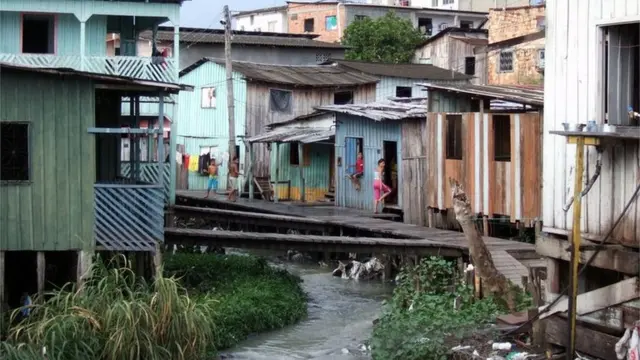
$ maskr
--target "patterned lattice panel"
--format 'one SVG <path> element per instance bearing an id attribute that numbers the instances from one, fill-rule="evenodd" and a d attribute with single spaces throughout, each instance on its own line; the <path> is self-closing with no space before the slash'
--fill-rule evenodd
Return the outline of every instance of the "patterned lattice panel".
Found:
<path id="1" fill-rule="evenodd" d="M 155 251 L 155 243 L 164 240 L 164 206 L 162 188 L 149 185 L 125 185 L 95 184 L 95 237 L 97 245 L 111 251 Z"/>
<path id="2" fill-rule="evenodd" d="M 158 172 L 157 163 L 142 163 L 140 167 L 140 180 L 149 183 L 154 184 L 158 182 Z M 169 195 L 170 191 L 170 168 L 168 163 L 162 163 L 163 170 L 164 184 L 164 194 L 165 200 L 168 204 Z M 120 175 L 124 177 L 129 178 L 131 174 L 131 163 L 127 162 L 122 162 Z"/>

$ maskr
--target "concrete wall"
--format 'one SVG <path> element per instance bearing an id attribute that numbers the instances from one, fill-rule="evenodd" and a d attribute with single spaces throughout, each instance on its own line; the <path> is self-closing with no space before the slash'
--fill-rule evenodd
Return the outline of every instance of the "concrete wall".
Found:
<path id="1" fill-rule="evenodd" d="M 234 30 L 251 31 L 274 32 L 282 33 L 286 33 L 288 28 L 286 11 L 249 14 L 235 17 L 234 26 Z"/>
<path id="2" fill-rule="evenodd" d="M 305 33 L 304 28 L 305 19 L 314 19 L 314 28 L 311 33 L 320 35 L 316 40 L 331 42 L 336 42 L 340 41 L 345 22 L 344 6 L 340 6 L 341 13 L 338 15 L 338 6 L 335 4 L 319 4 L 289 3 L 287 12 L 288 14 L 288 31 L 295 34 Z M 326 18 L 331 16 L 336 16 L 338 27 L 332 30 L 326 29 L 325 22 Z"/>

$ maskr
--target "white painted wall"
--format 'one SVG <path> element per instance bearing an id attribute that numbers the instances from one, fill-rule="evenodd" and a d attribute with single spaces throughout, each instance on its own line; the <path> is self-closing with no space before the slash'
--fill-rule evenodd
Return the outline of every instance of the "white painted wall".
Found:
<path id="1" fill-rule="evenodd" d="M 489 8 L 502 7 L 510 7 L 525 6 L 529 5 L 530 0 L 411 0 L 411 6 L 420 7 L 428 7 L 440 9 L 468 11 L 473 11 L 488 12 Z"/>
<path id="2" fill-rule="evenodd" d="M 550 135 L 549 131 L 561 129 L 561 122 L 584 123 L 592 119 L 602 124 L 604 86 L 601 74 L 603 46 L 602 32 L 599 26 L 620 23 L 640 22 L 640 2 L 620 0 L 564 0 L 547 2 L 546 17 L 545 107 L 544 112 L 543 161 L 543 226 L 561 229 L 572 229 L 572 209 L 566 213 L 561 209 L 573 192 L 573 178 L 575 166 L 575 145 L 568 145 L 562 136 Z M 615 148 L 607 148 L 603 154 L 601 175 L 589 193 L 583 198 L 582 221 L 582 231 L 586 233 L 601 234 L 608 232 L 640 180 L 640 153 L 638 145 L 632 142 L 621 143 Z M 640 203 L 636 199 L 635 211 L 628 214 L 613 235 L 628 238 L 635 232 L 636 239 L 640 239 Z M 586 173 L 587 178 L 593 175 L 596 156 L 596 150 L 591 147 L 585 157 L 588 167 Z"/>
<path id="3" fill-rule="evenodd" d="M 287 23 L 286 12 L 279 12 L 259 13 L 252 15 L 235 16 L 234 30 L 255 31 L 270 32 L 284 33 L 288 32 L 287 27 Z"/>

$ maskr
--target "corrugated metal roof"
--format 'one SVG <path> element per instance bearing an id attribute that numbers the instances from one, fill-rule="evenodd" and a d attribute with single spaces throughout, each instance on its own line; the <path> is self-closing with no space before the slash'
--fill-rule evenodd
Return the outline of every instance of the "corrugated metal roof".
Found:
<path id="1" fill-rule="evenodd" d="M 310 87 L 323 87 L 360 85 L 376 83 L 380 80 L 377 77 L 365 74 L 355 70 L 331 65 L 284 65 L 264 64 L 239 61 L 233 61 L 232 66 L 234 71 L 243 75 L 246 80 L 288 85 Z M 183 76 L 192 71 L 204 63 L 210 61 L 222 65 L 226 64 L 223 59 L 204 58 L 181 71 L 180 76 Z"/>
<path id="2" fill-rule="evenodd" d="M 480 46 L 487 45 L 488 43 L 488 39 L 486 38 L 475 38 L 471 37 L 455 36 L 451 36 L 452 39 L 455 39 L 466 43 L 472 45 Z"/>
<path id="3" fill-rule="evenodd" d="M 155 81 L 138 79 L 127 77 L 103 74 L 80 71 L 68 68 L 47 68 L 18 65 L 12 63 L 0 62 L 0 68 L 37 73 L 53 75 L 76 76 L 99 81 L 106 83 L 113 83 L 127 85 L 132 85 L 149 88 L 149 90 L 163 90 L 172 93 L 176 93 L 182 90 L 189 91 L 193 91 L 193 86 L 189 85 L 159 82 Z"/>
<path id="4" fill-rule="evenodd" d="M 470 85 L 472 84 L 457 85 L 432 84 L 417 84 L 431 90 L 459 93 L 490 99 L 495 99 L 540 107 L 544 106 L 544 92 L 541 88 L 533 87 L 511 86 Z"/>
<path id="5" fill-rule="evenodd" d="M 328 129 L 324 128 L 298 127 L 292 128 L 277 128 L 249 138 L 246 140 L 251 143 L 261 143 L 280 142 L 284 143 L 289 142 L 294 142 L 311 143 L 329 139 L 335 135 L 335 128 Z"/>
<path id="6" fill-rule="evenodd" d="M 239 45 L 271 46 L 282 47 L 319 48 L 345 49 L 345 47 L 339 43 L 326 42 L 315 40 L 319 35 L 311 34 L 297 34 L 245 31 L 233 31 L 232 45 Z M 192 29 L 189 31 L 186 29 L 181 29 L 180 36 L 180 42 L 186 43 L 217 44 L 225 44 L 224 30 L 216 29 Z M 174 36 L 173 29 L 163 29 L 157 32 L 156 37 L 156 41 L 174 42 Z M 144 39 L 151 40 L 153 36 L 151 31 L 145 31 L 141 33 L 140 37 Z"/>
<path id="7" fill-rule="evenodd" d="M 427 117 L 427 106 L 422 104 L 418 104 L 391 102 L 381 102 L 379 103 L 359 104 L 337 105 L 328 105 L 315 107 L 319 110 L 329 111 L 363 117 L 378 121 L 389 120 L 401 120 L 405 119 Z"/>
<path id="8" fill-rule="evenodd" d="M 407 78 L 425 80 L 466 80 L 471 79 L 474 77 L 458 72 L 453 72 L 447 69 L 441 68 L 428 64 L 391 64 L 355 61 L 341 60 L 332 60 L 326 63 L 334 63 L 343 67 L 347 67 L 367 74 L 381 76 Z"/>

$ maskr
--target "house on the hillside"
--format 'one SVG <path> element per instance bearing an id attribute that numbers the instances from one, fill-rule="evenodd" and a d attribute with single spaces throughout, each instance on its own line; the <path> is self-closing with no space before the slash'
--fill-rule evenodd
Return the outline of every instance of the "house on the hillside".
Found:
<path id="1" fill-rule="evenodd" d="M 469 83 L 473 77 L 456 71 L 449 70 L 428 64 L 389 64 L 358 61 L 338 60 L 334 60 L 324 64 L 331 64 L 381 78 L 376 87 L 376 101 L 381 102 L 389 100 L 391 98 L 417 98 L 427 96 L 422 88 L 415 84 L 425 82 L 444 84 L 462 84 Z"/>
<path id="2" fill-rule="evenodd" d="M 292 33 L 310 33 L 320 35 L 318 40 L 333 42 L 339 42 L 343 35 L 346 28 L 355 21 L 365 18 L 379 18 L 392 11 L 397 15 L 410 21 L 416 28 L 421 30 L 425 36 L 432 36 L 449 27 L 475 28 L 486 18 L 487 12 L 448 10 L 397 5 L 387 5 L 356 3 L 339 1 L 305 2 L 295 1 L 297 2 L 288 2 L 287 14 L 288 18 L 288 31 Z"/>
<path id="3" fill-rule="evenodd" d="M 254 148 L 253 144 L 270 144 L 271 150 L 270 177 L 270 183 L 275 185 L 273 192 L 270 186 L 258 189 L 253 188 L 262 186 L 259 182 L 252 183 L 249 189 L 250 198 L 258 190 L 263 199 L 277 201 L 281 199 L 308 202 L 314 202 L 331 200 L 334 196 L 335 180 L 335 155 L 334 151 L 335 125 L 335 114 L 328 112 L 318 111 L 289 120 L 268 125 L 265 132 L 246 139 L 250 149 Z M 248 159 L 254 158 L 249 154 Z"/>
<path id="4" fill-rule="evenodd" d="M 502 223 L 511 224 L 517 223 L 522 227 L 532 227 L 541 212 L 540 199 L 542 183 L 540 179 L 542 143 L 542 123 L 543 91 L 509 87 L 471 85 L 459 86 L 453 85 L 423 84 L 424 89 L 428 89 L 428 116 L 426 120 L 402 123 L 403 154 L 404 164 L 402 172 L 406 189 L 422 188 L 419 196 L 415 191 L 403 201 L 404 221 L 434 227 L 455 227 L 455 221 L 448 221 L 452 204 L 449 182 L 450 178 L 458 180 L 469 195 L 473 211 L 483 220 L 485 234 L 495 236 L 494 225 Z M 512 104 L 510 108 L 491 106 L 497 100 Z"/>
<path id="5" fill-rule="evenodd" d="M 330 59 L 344 59 L 345 48 L 338 43 L 319 41 L 318 35 L 310 34 L 296 34 L 269 32 L 247 31 L 233 31 L 233 46 L 231 54 L 233 60 L 272 64 L 293 65 L 311 65 L 321 63 Z M 181 46 L 180 63 L 180 69 L 184 69 L 205 57 L 224 58 L 225 54 L 224 49 L 224 30 L 211 29 L 181 28 L 180 42 Z M 157 47 L 161 49 L 172 47 L 174 43 L 174 35 L 170 28 L 159 27 L 155 35 Z M 140 34 L 138 45 L 141 53 L 151 55 L 151 45 L 154 34 L 151 30 Z"/>
<path id="6" fill-rule="evenodd" d="M 486 84 L 486 65 L 485 56 L 476 56 L 476 50 L 485 48 L 488 42 L 488 31 L 483 29 L 466 29 L 450 27 L 427 39 L 421 44 L 416 49 L 413 62 L 421 64 L 430 64 L 442 68 L 465 74 L 474 77 L 471 81 L 474 84 Z"/>
<path id="7" fill-rule="evenodd" d="M 257 9 L 246 11 L 241 11 L 232 15 L 234 21 L 233 25 L 235 30 L 243 31 L 247 31 L 279 33 L 288 33 L 287 6 L 283 6 L 279 6 Z"/>
<path id="8" fill-rule="evenodd" d="M 366 3 L 371 4 L 393 6 L 399 6 L 425 8 L 429 8 L 447 10 L 472 11 L 487 11 L 491 8 L 511 6 L 520 6 L 529 5 L 530 0 L 367 0 Z"/>
<path id="9" fill-rule="evenodd" d="M 142 264 L 145 253 L 155 253 L 163 237 L 165 177 L 156 177 L 150 181 L 141 176 L 140 167 L 141 152 L 132 146 L 129 159 L 134 169 L 126 178 L 120 174 L 121 155 L 119 148 L 122 138 L 130 139 L 134 145 L 145 139 L 149 142 L 161 142 L 163 131 L 157 120 L 152 122 L 152 128 L 142 129 L 135 123 L 126 123 L 120 118 L 121 100 L 124 95 L 135 97 L 148 96 L 161 98 L 166 94 L 176 93 L 184 87 L 178 85 L 102 74 L 95 74 L 68 69 L 41 69 L 28 66 L 1 64 L 2 80 L 0 84 L 0 195 L 3 200 L 0 213 L 0 305 L 21 306 L 20 299 L 23 293 L 38 293 L 77 279 L 77 275 L 84 275 L 93 251 L 136 252 Z M 164 159 L 164 147 L 155 145 L 159 158 Z M 163 162 L 155 162 L 156 172 Z"/>
<path id="10" fill-rule="evenodd" d="M 378 78 L 347 68 L 330 65 L 279 65 L 234 61 L 232 65 L 234 73 L 235 124 L 241 171 L 245 176 L 248 171 L 246 168 L 245 149 L 242 145 L 244 136 L 251 137 L 263 133 L 269 124 L 288 120 L 312 113 L 316 106 L 331 104 L 364 103 L 375 100 Z M 227 97 L 225 85 L 226 77 L 224 60 L 205 58 L 181 71 L 181 80 L 196 87 L 195 92 L 190 94 L 184 93 L 179 96 L 179 115 L 185 119 L 178 127 L 179 144 L 184 144 L 187 153 L 191 156 L 222 154 L 228 149 Z M 255 178 L 264 179 L 270 177 L 270 148 L 266 145 L 256 143 L 253 153 L 251 170 Z M 197 173 L 189 172 L 189 189 L 205 189 L 206 179 Z M 226 165 L 220 168 L 220 188 L 226 188 Z"/>
<path id="11" fill-rule="evenodd" d="M 486 62 L 486 77 L 488 85 L 542 85 L 544 81 L 545 55 L 545 4 L 532 6 L 515 7 L 491 9 L 489 13 L 488 29 L 489 33 L 488 43 L 485 51 L 478 51 L 476 58 L 484 57 Z"/>
<path id="12" fill-rule="evenodd" d="M 546 302 L 550 303 L 560 296 L 570 283 L 570 253 L 568 249 L 580 234 L 579 259 L 582 269 L 578 278 L 576 351 L 587 356 L 609 360 L 616 359 L 615 345 L 627 328 L 633 327 L 640 315 L 640 293 L 638 289 L 640 234 L 640 201 L 637 195 L 640 182 L 640 122 L 637 114 L 640 108 L 640 70 L 638 66 L 640 43 L 640 7 L 604 0 L 591 1 L 586 9 L 583 1 L 569 0 L 562 2 L 547 2 L 549 13 L 557 15 L 548 17 L 546 47 L 551 56 L 545 67 L 545 94 L 543 172 L 543 229 L 536 241 L 537 252 L 547 258 Z M 568 348 L 567 301 L 564 297 L 545 314 L 547 342 Z M 576 184 L 582 185 L 581 207 L 576 208 L 574 194 Z M 586 131 L 576 132 L 578 124 L 583 124 Z M 576 209 L 580 209 L 580 219 L 575 218 Z M 578 172 L 583 179 L 575 179 Z M 595 126 L 586 125 L 593 120 Z M 569 124 L 566 132 L 563 123 Z"/>

